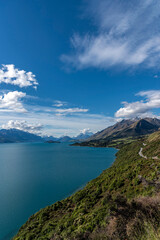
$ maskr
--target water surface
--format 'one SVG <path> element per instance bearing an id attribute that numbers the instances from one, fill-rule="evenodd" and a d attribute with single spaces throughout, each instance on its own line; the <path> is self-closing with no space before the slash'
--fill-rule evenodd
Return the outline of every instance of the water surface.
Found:
<path id="1" fill-rule="evenodd" d="M 115 149 L 107 148 L 75 147 L 77 146 L 72 147 L 67 144 L 26 143 L 14 144 L 0 144 L 0 240 L 10 240 L 12 236 L 16 233 L 20 226 L 34 213 L 40 209 L 70 195 L 89 181 L 99 175 L 102 171 L 110 166 L 114 160 L 116 151 Z"/>

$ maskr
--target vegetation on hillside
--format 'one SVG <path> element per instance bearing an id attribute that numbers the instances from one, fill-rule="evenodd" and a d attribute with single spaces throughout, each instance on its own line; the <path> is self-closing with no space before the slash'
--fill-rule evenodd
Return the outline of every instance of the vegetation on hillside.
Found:
<path id="1" fill-rule="evenodd" d="M 159 158 L 160 160 L 160 131 L 158 131 L 154 133 L 149 136 L 146 142 L 146 145 L 143 151 L 144 155 L 145 155 L 150 158 Z"/>
<path id="2" fill-rule="evenodd" d="M 118 148 L 118 149 L 125 145 L 141 139 L 141 140 L 145 140 L 146 136 L 142 136 L 138 137 L 129 137 L 114 139 L 108 139 L 94 140 L 82 142 L 77 142 L 73 144 L 70 145 L 74 146 L 79 146 L 96 147 L 109 147 Z"/>
<path id="3" fill-rule="evenodd" d="M 142 146 L 145 152 L 154 157 L 157 153 L 157 148 L 160 149 L 160 143 L 158 139 L 151 141 L 151 138 L 156 139 L 154 135 L 145 140 L 146 145 L 144 148 L 143 144 L 144 140 L 138 140 L 127 144 L 120 149 L 116 155 L 116 160 L 110 168 L 102 172 L 100 176 L 88 183 L 85 188 L 75 193 L 74 195 L 45 208 L 33 215 L 21 228 L 13 240 L 34 240 L 32 239 L 45 240 L 65 240 L 92 239 L 99 240 L 103 239 L 110 240 L 160 240 L 160 160 L 151 158 L 145 159 L 139 156 L 139 151 Z"/>

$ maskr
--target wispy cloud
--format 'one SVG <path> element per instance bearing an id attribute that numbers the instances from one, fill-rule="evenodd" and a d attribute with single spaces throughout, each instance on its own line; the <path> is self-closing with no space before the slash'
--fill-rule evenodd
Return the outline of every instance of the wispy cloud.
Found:
<path id="1" fill-rule="evenodd" d="M 24 107 L 21 101 L 21 99 L 25 97 L 26 95 L 26 93 L 22 92 L 14 91 L 12 92 L 5 93 L 2 95 L 0 95 L 0 112 L 13 112 L 22 113 L 27 111 Z"/>
<path id="2" fill-rule="evenodd" d="M 151 110 L 160 108 L 160 90 L 155 90 L 157 91 L 152 90 L 154 91 L 142 91 L 135 95 L 145 98 L 144 99 L 144 100 L 134 102 L 130 103 L 126 102 L 123 102 L 124 107 L 120 108 L 116 113 L 115 116 L 118 117 L 124 117 L 128 118 L 133 117 L 139 116 L 137 117 L 146 116 L 152 116 L 154 115 L 150 112 Z"/>
<path id="3" fill-rule="evenodd" d="M 2 68 L 0 70 L 0 83 L 4 83 L 18 86 L 22 88 L 23 87 L 27 87 L 31 86 L 35 88 L 36 90 L 38 83 L 35 77 L 35 75 L 31 72 L 27 72 L 24 70 L 20 70 L 17 68 L 12 64 L 8 64 L 6 65 L 2 65 Z"/>
<path id="4" fill-rule="evenodd" d="M 127 68 L 142 65 L 146 67 L 159 67 L 160 55 L 160 35 L 158 31 L 160 24 L 159 20 L 160 14 L 159 8 L 160 4 L 158 0 L 149 0 L 145 1 L 141 0 L 135 0 L 131 2 L 116 0 L 117 1 L 107 0 L 90 0 L 87 8 L 86 15 L 90 17 L 93 23 L 98 29 L 94 32 L 84 34 L 86 35 L 75 34 L 71 39 L 71 44 L 75 51 L 70 54 L 61 56 L 62 61 L 78 69 L 90 67 L 95 67 L 107 69 L 108 67 L 118 66 Z"/>
<path id="5" fill-rule="evenodd" d="M 53 106 L 53 100 L 48 102 L 48 101 L 37 102 L 37 100 L 31 96 L 27 97 L 26 93 L 16 91 L 12 92 L 4 92 L 0 94 L 0 109 L 1 115 L 0 122 L 0 126 L 6 128 L 13 128 L 43 135 L 50 135 L 57 136 L 66 135 L 75 136 L 81 132 L 81 128 L 85 132 L 89 131 L 89 129 L 93 132 L 103 129 L 117 121 L 117 119 L 113 117 L 109 117 L 102 114 L 94 114 L 89 112 L 89 109 L 81 107 L 76 106 L 68 108 L 61 107 L 57 107 Z M 68 105 L 72 105 L 71 103 L 67 103 Z M 29 101 L 31 97 L 32 101 Z M 42 106 L 41 102 L 43 102 Z"/>
<path id="6" fill-rule="evenodd" d="M 66 105 L 67 103 L 63 101 L 57 100 L 55 100 L 53 106 L 58 107 L 62 107 Z"/>
<path id="7" fill-rule="evenodd" d="M 55 112 L 56 112 L 60 115 L 65 115 L 79 113 L 85 113 L 89 111 L 88 109 L 78 108 L 68 108 L 64 109 L 60 108 L 62 109 L 56 109 Z"/>
<path id="8" fill-rule="evenodd" d="M 43 125 L 39 123 L 34 124 L 28 123 L 29 122 L 23 120 L 21 121 L 16 120 L 14 121 L 15 120 L 11 120 L 9 121 L 5 124 L 2 124 L 1 128 L 6 129 L 16 129 L 32 133 L 36 134 L 40 134 L 43 128 Z"/>

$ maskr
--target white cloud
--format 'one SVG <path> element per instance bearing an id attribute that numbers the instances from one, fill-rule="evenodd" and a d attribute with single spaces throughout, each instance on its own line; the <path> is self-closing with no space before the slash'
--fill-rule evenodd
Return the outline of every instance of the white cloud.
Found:
<path id="1" fill-rule="evenodd" d="M 43 129 L 43 125 L 39 123 L 35 124 L 31 124 L 26 121 L 22 120 L 22 121 L 15 120 L 15 121 L 13 120 L 8 121 L 5 125 L 4 123 L 1 127 L 4 129 L 12 129 L 12 128 L 28 132 L 36 134 L 40 134 L 42 129 Z"/>
<path id="2" fill-rule="evenodd" d="M 89 109 L 80 107 L 62 108 L 60 107 L 56 108 L 52 106 L 53 102 L 54 101 L 50 101 L 50 106 L 48 106 L 48 101 L 45 101 L 37 102 L 37 100 L 31 96 L 27 97 L 26 93 L 15 91 L 13 92 L 8 92 L 0 93 L 0 110 L 1 114 L 0 121 L 0 126 L 7 128 L 16 128 L 18 129 L 32 132 L 40 130 L 39 134 L 44 135 L 48 135 L 59 136 L 66 135 L 75 136 L 79 134 L 81 129 L 86 129 L 82 131 L 85 132 L 89 131 L 95 132 L 101 130 L 113 124 L 118 119 L 114 118 L 108 117 L 102 114 L 96 114 L 88 113 Z M 42 106 L 41 102 L 43 102 Z M 43 128 L 40 127 L 43 126 Z"/>
<path id="3" fill-rule="evenodd" d="M 50 101 L 50 107 L 47 101 L 45 107 L 45 100 L 41 106 L 40 102 L 37 103 L 37 99 L 31 98 L 31 102 L 30 100 L 24 92 L 17 96 L 22 97 L 22 99 L 16 99 L 16 97 L 19 92 L 10 92 L 3 94 L 5 96 L 1 96 L 0 99 L 4 98 L 7 100 L 3 101 L 8 104 L 2 107 L 3 106 L 0 100 L 0 110 L 1 111 L 0 126 L 13 127 L 21 129 L 21 130 L 32 131 L 32 126 L 30 126 L 30 130 L 26 125 L 32 125 L 36 127 L 37 125 L 41 128 L 42 125 L 43 127 L 40 134 L 43 135 L 48 135 L 59 136 L 66 135 L 75 136 L 79 134 L 81 129 L 87 129 L 83 131 L 83 132 L 89 129 L 93 132 L 95 132 L 103 129 L 117 121 L 117 119 L 115 118 L 108 117 L 102 114 L 94 114 L 88 113 L 89 109 L 80 107 L 62 108 L 60 107 L 56 108 L 52 106 L 53 102 L 54 101 Z M 22 101 L 25 97 L 24 102 Z M 25 124 L 24 120 L 27 122 Z"/>
<path id="4" fill-rule="evenodd" d="M 137 96 L 144 97 L 145 99 L 143 100 L 130 103 L 126 102 L 123 102 L 124 107 L 120 108 L 115 114 L 116 117 L 125 117 L 130 118 L 128 117 L 144 116 L 151 116 L 154 114 L 150 113 L 151 110 L 160 108 L 160 90 L 154 90 L 152 91 L 142 91 L 137 94 Z"/>
<path id="5" fill-rule="evenodd" d="M 91 134 L 92 133 L 90 129 L 91 128 L 86 128 L 82 130 L 81 129 L 80 133 L 84 134 L 88 135 L 86 134 Z"/>
<path id="6" fill-rule="evenodd" d="M 35 88 L 36 90 L 38 83 L 35 77 L 35 75 L 31 72 L 25 72 L 27 71 L 17 69 L 13 64 L 8 64 L 6 65 L 2 65 L 2 69 L 0 69 L 0 83 L 3 83 L 10 84 L 18 86 L 22 88 L 23 87 L 27 87 L 31 86 Z"/>
<path id="7" fill-rule="evenodd" d="M 53 106 L 57 107 L 61 107 L 66 105 L 67 103 L 63 101 L 56 100 L 56 102 L 55 100 Z"/>
<path id="8" fill-rule="evenodd" d="M 90 128 L 91 132 L 96 132 L 101 130 L 111 125 L 112 125 L 118 121 L 118 119 L 113 117 L 108 117 L 104 115 L 98 114 L 80 113 L 76 114 L 62 115 L 56 115 L 56 113 L 50 112 L 45 112 L 43 108 L 42 107 L 41 112 L 39 110 L 37 111 L 33 109 L 29 109 L 25 114 L 21 113 L 20 114 L 11 112 L 13 113 L 4 112 L 1 115 L 0 122 L 0 126 L 2 125 L 6 125 L 6 122 L 10 121 L 11 119 L 15 122 L 16 121 L 24 121 L 24 120 L 35 125 L 38 123 L 44 126 L 41 132 L 41 135 L 56 136 L 58 137 L 63 135 L 76 136 L 80 133 L 80 129 L 85 129 Z M 28 106 L 27 106 L 27 110 L 30 107 Z"/>
<path id="9" fill-rule="evenodd" d="M 56 109 L 55 112 L 57 112 L 58 115 L 64 115 L 71 114 L 80 113 L 84 113 L 88 112 L 88 109 L 76 108 L 68 108 L 64 109 Z"/>
<path id="10" fill-rule="evenodd" d="M 23 92 L 13 91 L 14 92 L 9 92 L 2 95 L 0 95 L 0 112 L 13 112 L 22 113 L 27 111 L 24 107 L 21 101 L 21 99 L 25 97 L 26 95 L 27 94 Z"/>
<path id="11" fill-rule="evenodd" d="M 146 67 L 159 67 L 160 55 L 160 35 L 158 31 L 160 24 L 159 20 L 160 14 L 159 8 L 160 4 L 158 0 L 150 0 L 146 1 L 140 0 L 134 0 L 133 2 L 116 0 L 117 1 L 107 0 L 109 1 L 101 0 L 89 1 L 87 15 L 93 19 L 93 23 L 98 27 L 96 32 L 81 36 L 78 34 L 74 35 L 71 40 L 71 44 L 75 51 L 69 55 L 61 55 L 61 60 L 78 69 L 90 67 L 107 68 L 114 66 L 128 67 L 142 65 Z"/>

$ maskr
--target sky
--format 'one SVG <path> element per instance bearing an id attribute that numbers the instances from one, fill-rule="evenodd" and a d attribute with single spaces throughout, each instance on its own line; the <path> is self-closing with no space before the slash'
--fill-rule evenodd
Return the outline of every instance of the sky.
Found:
<path id="1" fill-rule="evenodd" d="M 97 132 L 125 118 L 146 117 L 160 117 L 160 111 L 160 2 L 156 0 L 135 0 L 131 1 L 121 0 L 67 0 L 8 0 L 0 2 L 0 27 L 1 31 L 0 44 L 0 128 L 14 128 L 42 135 L 60 136 L 65 135 L 75 136 L 81 132 Z"/>

